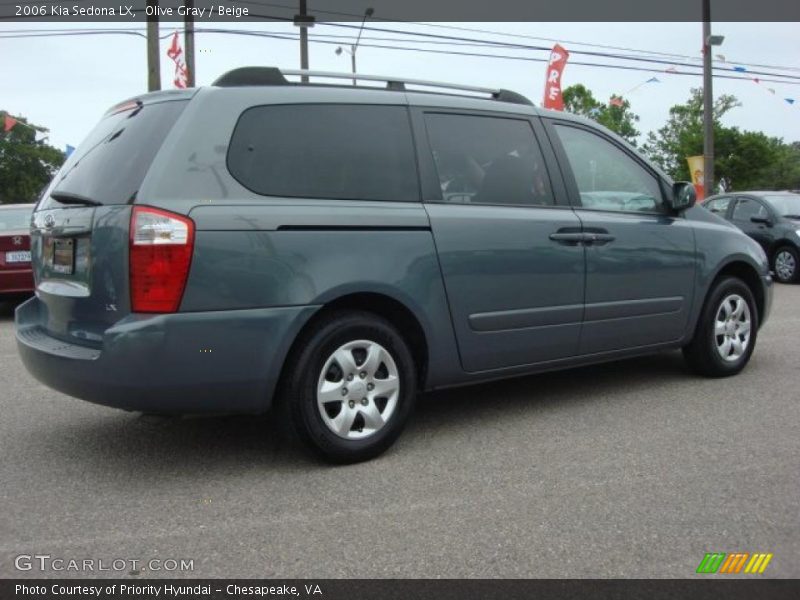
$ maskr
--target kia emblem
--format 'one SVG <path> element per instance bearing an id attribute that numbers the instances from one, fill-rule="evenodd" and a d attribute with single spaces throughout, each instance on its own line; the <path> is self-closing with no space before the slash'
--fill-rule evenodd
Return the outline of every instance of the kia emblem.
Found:
<path id="1" fill-rule="evenodd" d="M 55 219 L 52 214 L 48 214 L 45 216 L 44 223 L 46 228 L 51 229 L 55 224 Z"/>
<path id="2" fill-rule="evenodd" d="M 22 245 L 23 240 L 21 236 L 14 236 L 12 239 L 13 244 L 17 246 Z"/>

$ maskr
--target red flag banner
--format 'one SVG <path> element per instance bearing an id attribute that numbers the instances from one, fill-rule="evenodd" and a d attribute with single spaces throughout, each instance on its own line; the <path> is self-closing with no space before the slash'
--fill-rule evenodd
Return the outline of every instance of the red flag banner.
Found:
<path id="1" fill-rule="evenodd" d="M 188 76 L 185 64 L 183 58 L 183 52 L 180 45 L 178 32 L 176 31 L 173 36 L 171 44 L 167 51 L 167 55 L 175 64 L 175 76 L 173 82 L 176 88 L 187 88 Z"/>
<path id="2" fill-rule="evenodd" d="M 9 132 L 18 122 L 17 120 L 12 117 L 5 115 L 4 118 L 4 132 Z"/>
<path id="3" fill-rule="evenodd" d="M 547 69 L 543 104 L 544 108 L 563 111 L 564 107 L 561 86 L 561 77 L 568 58 L 569 54 L 565 49 L 556 43 L 551 53 Z"/>

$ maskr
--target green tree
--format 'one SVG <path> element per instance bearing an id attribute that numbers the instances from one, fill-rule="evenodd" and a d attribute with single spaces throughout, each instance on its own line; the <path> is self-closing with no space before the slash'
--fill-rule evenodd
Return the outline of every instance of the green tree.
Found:
<path id="1" fill-rule="evenodd" d="M 64 161 L 64 153 L 40 140 L 36 140 L 37 133 L 46 134 L 48 129 L 28 123 L 26 119 L 19 117 L 14 117 L 18 122 L 9 132 L 0 132 L 0 204 L 32 202 L 36 200 L 39 193 L 50 180 Z M 0 124 L 4 123 L 5 111 L 0 111 Z"/>
<path id="2" fill-rule="evenodd" d="M 631 111 L 630 102 L 621 98 L 621 96 L 613 95 L 611 100 L 616 100 L 615 104 L 604 104 L 595 99 L 591 91 L 581 84 L 575 84 L 564 89 L 562 95 L 565 105 L 565 109 L 569 112 L 593 119 L 617 134 L 633 145 L 637 145 L 637 139 L 640 133 L 636 128 L 635 124 L 639 121 L 639 116 Z"/>
<path id="3" fill-rule="evenodd" d="M 768 136 L 761 132 L 743 131 L 736 127 L 725 127 L 719 122 L 722 116 L 740 104 L 734 96 L 722 95 L 715 100 L 714 108 L 715 174 L 714 190 L 721 181 L 727 191 L 763 189 L 800 189 L 800 143 L 786 144 L 782 139 Z M 686 157 L 703 154 L 703 101 L 701 89 L 692 89 L 690 99 L 684 104 L 672 106 L 667 124 L 656 132 L 651 132 L 643 149 L 648 156 L 660 165 L 676 180 L 691 180 Z"/>
<path id="4" fill-rule="evenodd" d="M 676 180 L 691 180 L 686 157 L 703 154 L 703 100 L 702 89 L 692 88 L 690 98 L 685 104 L 675 105 L 670 109 L 668 122 L 656 132 L 650 132 L 642 150 Z M 720 122 L 721 117 L 733 108 L 740 105 L 736 98 L 730 95 L 723 95 L 715 99 L 713 111 L 715 143 L 718 156 L 724 154 L 727 139 L 734 137 L 724 130 Z M 724 173 L 715 169 L 716 177 L 723 177 Z"/>

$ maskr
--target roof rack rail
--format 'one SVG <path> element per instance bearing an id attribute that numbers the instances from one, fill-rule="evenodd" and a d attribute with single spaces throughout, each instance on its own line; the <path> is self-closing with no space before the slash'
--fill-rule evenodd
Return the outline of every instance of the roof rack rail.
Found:
<path id="1" fill-rule="evenodd" d="M 472 86 L 415 79 L 400 78 L 388 76 L 369 75 L 337 72 L 291 69 L 279 69 L 275 67 L 243 67 L 227 72 L 216 80 L 212 85 L 222 87 L 230 87 L 260 85 L 296 85 L 286 79 L 285 75 L 296 76 L 316 77 L 326 79 L 341 79 L 386 82 L 386 89 L 401 91 L 405 91 L 407 85 L 432 88 L 463 91 L 489 95 L 492 99 L 511 103 L 532 105 L 531 101 L 524 96 L 510 90 Z"/>

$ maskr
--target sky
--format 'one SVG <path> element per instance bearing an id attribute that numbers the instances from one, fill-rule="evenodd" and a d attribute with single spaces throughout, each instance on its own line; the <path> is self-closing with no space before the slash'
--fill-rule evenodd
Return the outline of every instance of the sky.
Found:
<path id="1" fill-rule="evenodd" d="M 133 35 L 110 35 L 21 38 L 2 37 L 32 29 L 121 28 L 143 32 L 143 23 L 63 23 L 2 23 L 0 27 L 0 109 L 50 129 L 49 140 L 53 146 L 78 145 L 110 106 L 146 91 L 146 39 Z M 797 23 L 713 23 L 713 34 L 726 36 L 723 45 L 713 51 L 724 56 L 728 67 L 749 63 L 781 66 L 780 71 L 796 77 L 795 83 L 758 83 L 714 78 L 714 95 L 733 94 L 742 102 L 723 119 L 724 124 L 761 132 L 790 141 L 800 141 L 800 29 Z M 620 52 L 587 45 L 606 45 L 701 58 L 702 27 L 700 23 L 501 23 L 401 24 L 374 22 L 374 26 L 464 37 L 509 41 L 550 47 L 556 39 L 568 50 Z M 362 45 L 357 52 L 358 72 L 442 81 L 518 91 L 540 105 L 544 86 L 546 63 L 482 57 L 423 53 L 381 49 Z M 670 66 L 638 64 L 654 72 L 637 72 L 567 64 L 561 86 L 583 83 L 600 101 L 607 101 L 611 94 L 620 94 L 631 102 L 631 109 L 641 117 L 637 128 L 644 134 L 665 124 L 670 106 L 687 101 L 692 87 L 701 87 L 702 77 L 673 75 L 664 71 Z M 196 34 L 196 73 L 198 85 L 207 85 L 229 69 L 257 64 L 299 69 L 299 46 L 298 41 L 215 33 Z M 350 55 L 335 53 L 336 45 L 310 43 L 310 68 L 350 72 Z M 219 29 L 245 29 L 296 35 L 298 29 L 287 23 L 242 22 L 202 24 Z M 172 88 L 173 67 L 166 55 L 170 35 L 179 24 L 161 23 L 162 88 Z M 318 23 L 311 31 L 312 41 L 317 34 L 346 36 L 340 42 L 352 43 L 354 30 Z M 500 49 L 493 53 L 546 58 L 547 52 Z M 369 38 L 389 36 L 385 33 L 365 31 L 361 44 L 387 44 Z M 571 54 L 570 61 L 616 62 L 605 59 Z M 432 48 L 481 52 L 481 48 L 428 45 Z M 548 39 L 504 38 L 486 31 Z M 441 28 L 441 24 L 484 31 L 480 32 Z M 655 76 L 660 82 L 638 85 Z M 794 105 L 787 104 L 785 96 L 798 99 Z"/>

